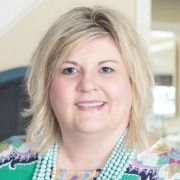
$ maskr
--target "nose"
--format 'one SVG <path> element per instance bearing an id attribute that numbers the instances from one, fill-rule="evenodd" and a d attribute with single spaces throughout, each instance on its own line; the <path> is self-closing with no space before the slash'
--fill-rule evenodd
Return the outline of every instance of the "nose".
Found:
<path id="1" fill-rule="evenodd" d="M 78 83 L 77 88 L 78 91 L 84 93 L 92 93 L 98 90 L 98 86 L 96 80 L 95 76 L 94 78 L 92 74 L 86 75 L 88 74 L 83 74 Z"/>

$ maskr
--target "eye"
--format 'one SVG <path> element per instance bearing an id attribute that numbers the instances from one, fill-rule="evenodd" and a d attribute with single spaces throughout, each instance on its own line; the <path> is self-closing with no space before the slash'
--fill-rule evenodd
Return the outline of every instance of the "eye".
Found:
<path id="1" fill-rule="evenodd" d="M 112 68 L 108 67 L 101 67 L 100 72 L 103 73 L 109 73 L 114 71 Z"/>
<path id="2" fill-rule="evenodd" d="M 64 72 L 62 73 L 68 75 L 72 75 L 76 73 L 77 73 L 77 69 L 76 69 L 73 67 L 67 67 L 69 68 L 65 68 L 62 72 Z"/>

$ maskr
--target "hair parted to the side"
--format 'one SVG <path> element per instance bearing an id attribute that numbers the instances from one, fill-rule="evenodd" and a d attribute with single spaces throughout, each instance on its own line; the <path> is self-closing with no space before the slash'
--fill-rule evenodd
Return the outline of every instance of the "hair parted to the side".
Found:
<path id="1" fill-rule="evenodd" d="M 124 16 L 117 12 L 103 7 L 77 7 L 62 15 L 53 25 L 48 31 L 40 43 L 34 55 L 28 72 L 27 83 L 27 90 L 30 97 L 30 107 L 26 112 L 26 116 L 32 115 L 31 122 L 27 129 L 27 140 L 31 145 L 34 150 L 40 153 L 44 153 L 53 143 L 58 143 L 61 139 L 61 133 L 59 125 L 51 106 L 49 98 L 49 92 L 54 72 L 58 70 L 58 68 L 69 53 L 75 48 L 92 39 L 109 36 L 113 39 L 122 55 L 125 65 L 128 71 L 132 86 L 133 96 L 133 100 L 128 128 L 127 145 L 131 148 L 141 148 L 145 143 L 145 138 L 146 136 L 144 132 L 145 129 L 144 124 L 145 119 L 148 115 L 151 109 L 153 96 L 152 95 L 153 77 L 147 56 L 142 45 L 139 37 L 127 20 Z"/>

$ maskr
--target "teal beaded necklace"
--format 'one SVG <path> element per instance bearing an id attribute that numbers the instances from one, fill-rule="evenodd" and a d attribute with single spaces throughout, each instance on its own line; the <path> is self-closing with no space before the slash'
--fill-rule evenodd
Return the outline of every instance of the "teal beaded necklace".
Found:
<path id="1" fill-rule="evenodd" d="M 39 155 L 36 167 L 32 180 L 53 180 L 55 179 L 56 165 L 57 154 L 58 150 L 58 147 L 55 143 L 47 152 L 44 157 L 40 156 Z"/>
<path id="2" fill-rule="evenodd" d="M 126 129 L 122 134 L 111 155 L 107 161 L 102 171 L 97 179 L 98 180 L 113 180 L 115 179 L 120 180 L 124 174 L 126 170 L 132 161 L 135 156 L 135 151 L 126 148 L 125 145 L 125 138 L 127 133 Z M 56 161 L 57 157 L 58 147 L 55 143 L 47 152 L 43 157 L 39 156 L 36 167 L 33 177 L 33 180 L 53 180 L 55 179 L 56 167 Z"/>

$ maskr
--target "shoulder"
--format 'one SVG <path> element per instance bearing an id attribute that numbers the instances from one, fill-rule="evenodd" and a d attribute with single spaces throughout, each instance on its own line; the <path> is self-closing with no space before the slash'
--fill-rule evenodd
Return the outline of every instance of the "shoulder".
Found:
<path id="1" fill-rule="evenodd" d="M 7 147 L 10 147 L 19 148 L 22 144 L 26 142 L 26 136 L 13 136 L 11 137 L 10 137 L 6 139 L 1 142 L 0 143 L 0 152 L 2 152 L 7 149 L 9 148 Z"/>
<path id="2" fill-rule="evenodd" d="M 12 176 L 11 178 L 15 175 L 17 178 L 17 174 L 25 179 L 27 179 L 23 176 L 27 176 L 30 175 L 33 171 L 38 156 L 37 153 L 33 152 L 30 147 L 26 141 L 26 137 L 24 136 L 14 136 L 5 140 L 0 143 L 0 177 L 4 175 L 5 176 Z"/>
<path id="3" fill-rule="evenodd" d="M 26 140 L 26 136 L 13 136 L 5 140 L 0 143 L 0 159 L 7 156 L 13 152 L 16 153 L 21 153 L 21 155 L 28 153 L 34 154 L 36 154 L 32 152 L 30 147 L 27 143 Z"/>
<path id="4" fill-rule="evenodd" d="M 175 180 L 180 179 L 180 147 L 176 147 L 169 144 L 161 139 L 162 140 L 159 140 L 148 150 L 141 153 L 137 156 L 137 162 L 143 166 L 145 167 L 154 169 L 158 178 L 159 179 L 166 180 L 164 179 Z"/>

